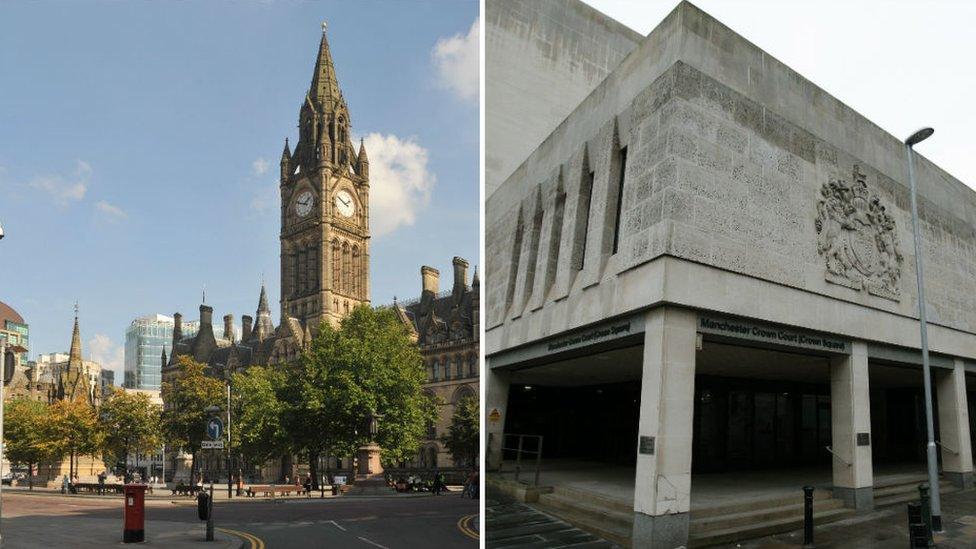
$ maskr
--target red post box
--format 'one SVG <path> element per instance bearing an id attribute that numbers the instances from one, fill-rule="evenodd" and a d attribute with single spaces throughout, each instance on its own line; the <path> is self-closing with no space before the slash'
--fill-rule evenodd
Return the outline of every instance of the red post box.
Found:
<path id="1" fill-rule="evenodd" d="M 124 487 L 124 524 L 123 543 L 144 542 L 145 497 L 145 491 L 148 486 L 141 484 L 126 484 Z"/>

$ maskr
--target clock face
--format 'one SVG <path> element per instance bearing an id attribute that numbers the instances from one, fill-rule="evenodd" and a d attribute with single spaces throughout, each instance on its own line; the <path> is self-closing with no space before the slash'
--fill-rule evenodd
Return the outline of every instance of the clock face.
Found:
<path id="1" fill-rule="evenodd" d="M 352 197 L 348 192 L 343 190 L 339 192 L 335 195 L 335 207 L 338 214 L 344 217 L 352 217 L 355 211 L 355 204 Z"/>
<path id="2" fill-rule="evenodd" d="M 305 217 L 311 212 L 314 204 L 314 194 L 310 191 L 307 190 L 300 194 L 296 202 L 296 214 L 300 217 Z"/>

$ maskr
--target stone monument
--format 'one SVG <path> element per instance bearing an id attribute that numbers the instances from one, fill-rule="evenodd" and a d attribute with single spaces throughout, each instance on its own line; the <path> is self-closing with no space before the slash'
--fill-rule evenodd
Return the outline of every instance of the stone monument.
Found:
<path id="1" fill-rule="evenodd" d="M 370 442 L 363 445 L 357 450 L 357 464 L 356 473 L 353 485 L 348 493 L 355 495 L 381 495 L 390 493 L 392 489 L 387 485 L 380 459 L 381 448 L 375 440 L 378 434 L 378 422 L 383 417 L 371 410 L 367 417 L 369 437 Z"/>

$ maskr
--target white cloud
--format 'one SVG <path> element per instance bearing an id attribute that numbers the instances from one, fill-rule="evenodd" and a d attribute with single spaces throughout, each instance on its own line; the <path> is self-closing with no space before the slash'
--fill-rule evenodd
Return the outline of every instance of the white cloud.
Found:
<path id="1" fill-rule="evenodd" d="M 262 176 L 268 172 L 269 164 L 267 160 L 262 157 L 260 157 L 252 162 L 252 176 Z"/>
<path id="2" fill-rule="evenodd" d="M 100 212 L 104 214 L 103 218 L 112 221 L 119 221 L 127 218 L 128 214 L 120 208 L 105 201 L 100 201 L 95 204 L 96 209 Z"/>
<path id="3" fill-rule="evenodd" d="M 477 101 L 479 97 L 480 38 L 480 16 L 474 22 L 465 36 L 459 33 L 451 37 L 439 39 L 433 48 L 432 55 L 440 84 L 454 92 L 464 100 Z"/>
<path id="4" fill-rule="evenodd" d="M 56 204 L 63 206 L 72 201 L 79 201 L 85 196 L 92 171 L 92 167 L 86 161 L 78 160 L 74 173 L 69 177 L 57 175 L 38 176 L 28 183 L 30 187 L 44 191 L 51 195 Z"/>
<path id="5" fill-rule="evenodd" d="M 279 201 L 279 193 L 280 191 L 278 181 L 271 184 L 263 184 L 254 194 L 250 203 L 250 208 L 259 214 L 264 214 L 273 209 L 278 207 Z"/>
<path id="6" fill-rule="evenodd" d="M 100 364 L 103 370 L 112 370 L 116 372 L 116 382 L 117 384 L 124 374 L 124 348 L 120 345 L 116 345 L 109 336 L 101 334 L 96 334 L 87 344 L 89 356 L 91 360 Z"/>
<path id="7" fill-rule="evenodd" d="M 412 138 L 402 139 L 394 135 L 371 133 L 364 138 L 370 164 L 370 226 L 373 237 L 391 233 L 401 226 L 413 224 L 419 211 L 428 204 L 431 192 L 436 180 L 435 176 L 428 171 L 428 151 Z"/>

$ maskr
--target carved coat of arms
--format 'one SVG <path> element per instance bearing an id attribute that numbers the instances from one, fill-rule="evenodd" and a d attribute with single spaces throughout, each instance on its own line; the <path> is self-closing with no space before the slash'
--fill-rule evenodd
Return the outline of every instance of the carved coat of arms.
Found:
<path id="1" fill-rule="evenodd" d="M 824 258 L 826 270 L 825 277 L 827 281 L 857 290 L 865 290 L 874 295 L 896 301 L 900 300 L 900 280 L 903 257 L 900 251 L 893 217 L 886 212 L 878 197 L 869 193 L 864 175 L 855 164 L 852 183 L 839 179 L 832 180 L 822 186 L 817 207 L 816 229 L 818 234 L 818 252 Z"/>

